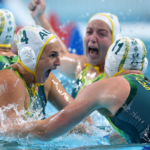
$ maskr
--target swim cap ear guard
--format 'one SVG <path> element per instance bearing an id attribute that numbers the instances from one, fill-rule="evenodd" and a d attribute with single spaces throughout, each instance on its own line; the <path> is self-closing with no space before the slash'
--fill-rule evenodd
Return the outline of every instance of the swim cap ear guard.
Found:
<path id="1" fill-rule="evenodd" d="M 18 61 L 24 68 L 35 76 L 38 62 L 45 47 L 48 43 L 50 43 L 53 38 L 55 38 L 57 37 L 46 30 L 39 26 L 35 26 L 31 25 L 33 26 L 28 26 L 19 30 L 17 34 L 16 43 L 18 51 L 18 57 L 19 55 Z"/>
<path id="2" fill-rule="evenodd" d="M 0 47 L 8 47 L 10 48 L 15 34 L 16 28 L 15 19 L 13 14 L 9 11 L 5 9 L 0 9 Z"/>
<path id="3" fill-rule="evenodd" d="M 110 77 L 116 76 L 117 74 L 126 70 L 139 70 L 143 72 L 144 73 L 148 65 L 148 61 L 146 57 L 146 48 L 144 44 L 140 39 L 124 37 L 119 39 L 111 45 L 107 53 L 105 61 L 105 70 L 109 76 Z"/>
<path id="4" fill-rule="evenodd" d="M 121 37 L 121 29 L 119 21 L 117 16 L 114 15 L 109 13 L 98 13 L 94 15 L 90 18 L 88 23 L 91 21 L 96 20 L 100 20 L 105 22 L 110 28 L 112 32 L 112 43 L 117 40 L 117 39 Z"/>

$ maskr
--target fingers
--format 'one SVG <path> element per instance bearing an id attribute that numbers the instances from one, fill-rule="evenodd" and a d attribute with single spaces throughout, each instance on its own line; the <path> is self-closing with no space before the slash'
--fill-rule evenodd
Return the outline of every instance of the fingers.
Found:
<path id="1" fill-rule="evenodd" d="M 40 4 L 44 6 L 45 6 L 45 1 L 43 0 L 36 0 L 39 1 Z"/>
<path id="2" fill-rule="evenodd" d="M 28 6 L 29 10 L 33 11 L 36 7 L 39 2 L 39 0 L 32 0 L 29 4 Z"/>
<path id="3" fill-rule="evenodd" d="M 35 0 L 36 2 L 36 4 L 40 4 L 41 0 Z"/>
<path id="4" fill-rule="evenodd" d="M 28 6 L 28 7 L 30 11 L 34 11 L 38 6 L 40 8 L 38 9 L 44 10 L 45 8 L 45 1 L 43 0 L 31 0 L 31 1 Z"/>

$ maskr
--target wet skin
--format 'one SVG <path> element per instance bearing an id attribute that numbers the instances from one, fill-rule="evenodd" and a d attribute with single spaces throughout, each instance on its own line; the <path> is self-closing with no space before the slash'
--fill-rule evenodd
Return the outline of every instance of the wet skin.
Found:
<path id="1" fill-rule="evenodd" d="M 56 41 L 56 42 L 48 44 L 45 48 L 44 51 L 41 56 L 38 64 L 36 73 L 35 80 L 38 83 L 44 83 L 47 78 L 48 78 L 49 74 L 51 71 L 52 70 L 56 69 L 56 67 L 60 65 L 59 52 L 60 54 L 61 48 L 58 41 Z"/>

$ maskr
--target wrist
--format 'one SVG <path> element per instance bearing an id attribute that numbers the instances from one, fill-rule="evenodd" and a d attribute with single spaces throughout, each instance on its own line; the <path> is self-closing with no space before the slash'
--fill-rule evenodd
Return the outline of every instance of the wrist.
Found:
<path id="1" fill-rule="evenodd" d="M 43 20 L 45 17 L 46 16 L 42 13 L 43 14 L 39 14 L 33 17 L 33 18 L 36 23 L 39 22 L 41 21 L 39 20 Z"/>

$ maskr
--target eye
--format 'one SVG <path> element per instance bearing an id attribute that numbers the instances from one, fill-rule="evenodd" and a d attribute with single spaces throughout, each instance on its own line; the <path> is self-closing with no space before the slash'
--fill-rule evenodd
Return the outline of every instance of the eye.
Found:
<path id="1" fill-rule="evenodd" d="M 49 57 L 52 58 L 59 56 L 58 55 L 58 53 L 51 53 Z"/>
<path id="2" fill-rule="evenodd" d="M 99 35 L 103 37 L 106 36 L 107 36 L 107 32 L 103 31 L 101 31 L 100 30 Z"/>
<path id="3" fill-rule="evenodd" d="M 105 34 L 101 33 L 100 34 L 101 36 L 105 36 Z"/>
<path id="4" fill-rule="evenodd" d="M 86 34 L 92 34 L 92 30 L 91 29 L 87 29 L 86 32 Z"/>
<path id="5" fill-rule="evenodd" d="M 89 31 L 86 31 L 87 34 L 91 34 L 93 32 Z"/>

